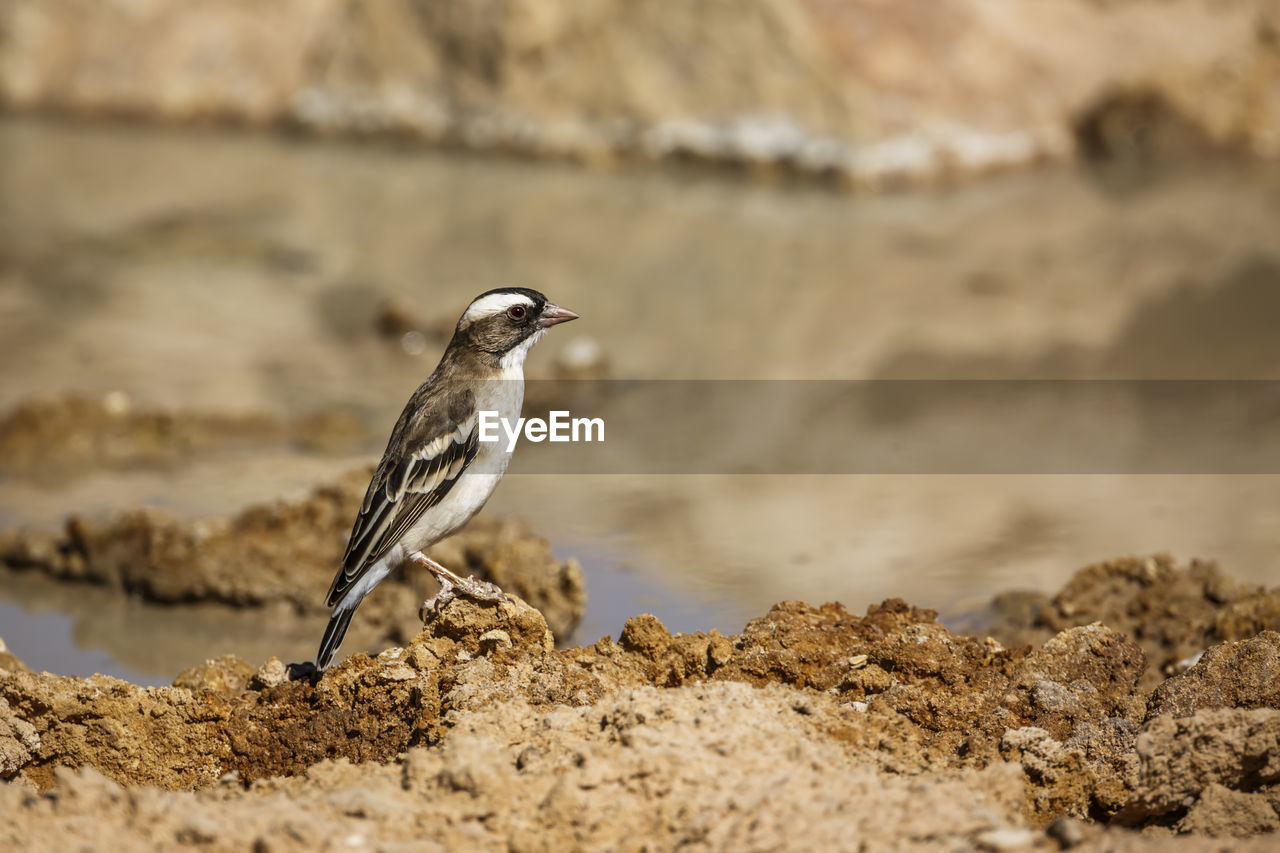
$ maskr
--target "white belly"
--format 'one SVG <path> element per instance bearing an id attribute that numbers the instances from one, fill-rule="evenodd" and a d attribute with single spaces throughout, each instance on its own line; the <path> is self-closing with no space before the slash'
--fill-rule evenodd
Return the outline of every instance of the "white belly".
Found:
<path id="1" fill-rule="evenodd" d="M 445 499 L 425 512 L 422 518 L 375 564 L 364 574 L 344 597 L 340 607 L 353 608 L 394 569 L 414 553 L 423 550 L 463 526 L 484 504 L 493 492 L 511 454 L 501 454 L 501 470 L 496 473 L 477 473 L 470 468 L 462 474 Z M 479 463 L 484 453 L 483 449 L 473 464 Z"/>
<path id="2" fill-rule="evenodd" d="M 477 455 L 442 501 L 428 510 L 401 541 L 406 556 L 416 550 L 422 550 L 461 527 L 482 508 L 492 494 L 510 462 L 511 452 L 506 449 L 508 443 L 504 434 L 498 442 L 479 442 Z M 520 414 L 523 400 L 523 382 L 521 377 L 514 379 L 504 379 L 483 383 L 476 400 L 477 410 L 495 411 L 509 423 L 515 423 Z"/>
<path id="3" fill-rule="evenodd" d="M 497 486 L 501 473 L 481 473 L 468 471 L 463 473 L 445 498 L 438 504 L 426 511 L 423 516 L 408 532 L 401 541 L 406 556 L 416 550 L 422 550 L 460 528 L 482 508 Z"/>
<path id="4" fill-rule="evenodd" d="M 460 528 L 481 509 L 493 492 L 509 464 L 511 453 L 506 450 L 507 442 L 504 434 L 499 442 L 480 442 L 477 455 L 442 501 L 426 511 L 423 516 L 375 565 L 370 568 L 343 598 L 339 608 L 353 608 L 398 565 L 414 552 L 421 551 Z M 496 411 L 507 422 L 515 424 L 520 415 L 523 402 L 523 362 L 528 349 L 542 335 L 540 331 L 502 360 L 502 378 L 482 383 L 476 399 L 476 410 Z"/>

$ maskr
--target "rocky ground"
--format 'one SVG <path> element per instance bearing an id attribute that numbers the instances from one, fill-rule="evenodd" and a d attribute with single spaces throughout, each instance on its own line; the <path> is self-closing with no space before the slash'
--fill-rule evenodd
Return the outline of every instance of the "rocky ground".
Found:
<path id="1" fill-rule="evenodd" d="M 448 849 L 997 849 L 1222 849 L 1227 836 L 1233 849 L 1270 849 L 1280 818 L 1280 590 L 1242 592 L 1206 563 L 1183 568 L 1157 557 L 1089 567 L 1019 627 L 996 626 L 995 634 L 1044 630 L 1045 638 L 1024 646 L 950 632 L 929 612 L 892 599 L 857 617 L 838 604 L 781 603 L 736 634 L 670 634 L 653 616 L 634 616 L 614 639 L 557 651 L 543 616 L 521 601 L 494 605 L 455 600 L 431 615 L 418 636 L 373 658 L 358 653 L 324 674 L 272 659 L 258 666 L 232 657 L 195 666 L 168 688 L 143 688 L 101 676 L 83 679 L 30 672 L 10 654 L 0 657 L 0 765 L 6 847 L 71 846 L 110 837 L 118 847 L 196 843 L 215 849 L 395 848 L 423 844 Z M 1153 677 L 1147 662 L 1200 637 L 1213 645 L 1169 678 Z M 1187 608 L 1201 614 L 1176 641 L 1169 615 Z"/>

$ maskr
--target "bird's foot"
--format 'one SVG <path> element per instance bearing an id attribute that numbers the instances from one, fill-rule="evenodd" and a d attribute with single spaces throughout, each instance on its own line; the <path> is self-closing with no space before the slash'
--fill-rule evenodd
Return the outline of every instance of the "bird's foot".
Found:
<path id="1" fill-rule="evenodd" d="M 456 597 L 455 589 L 458 587 L 446 579 L 441 581 L 441 589 L 422 604 L 419 615 L 421 620 L 425 623 L 430 613 L 445 606 Z"/>
<path id="2" fill-rule="evenodd" d="M 505 593 L 495 584 L 478 579 L 473 575 L 463 579 L 443 566 L 420 553 L 416 553 L 411 558 L 428 569 L 441 585 L 441 589 L 423 604 L 419 615 L 425 621 L 428 614 L 434 610 L 443 607 L 459 595 L 463 595 L 479 601 L 497 602 L 510 600 L 510 596 Z"/>
<path id="3" fill-rule="evenodd" d="M 429 614 L 445 606 L 460 595 L 481 601 L 492 602 L 509 601 L 511 597 L 494 584 L 470 576 L 458 585 L 447 579 L 441 579 L 441 589 L 422 604 L 419 615 L 421 620 L 425 622 Z"/>
<path id="4" fill-rule="evenodd" d="M 497 585 L 490 582 L 478 579 L 473 575 L 467 578 L 457 589 L 458 593 L 465 595 L 476 600 L 492 602 L 509 601 L 511 597 L 501 590 Z"/>

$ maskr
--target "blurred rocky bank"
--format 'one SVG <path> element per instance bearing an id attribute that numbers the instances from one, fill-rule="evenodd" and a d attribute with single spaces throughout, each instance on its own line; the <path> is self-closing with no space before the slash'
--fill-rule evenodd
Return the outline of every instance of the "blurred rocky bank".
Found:
<path id="1" fill-rule="evenodd" d="M 267 5 L 240 0 L 105 0 L 11 0 L 0 5 L 0 101 L 10 109 L 89 116 L 122 115 L 173 121 L 223 120 L 292 126 L 318 132 L 404 136 L 432 143 L 586 161 L 689 159 L 813 175 L 857 186 L 927 181 L 1079 156 L 1124 157 L 1223 147 L 1272 158 L 1280 153 L 1280 8 L 1267 0 L 1041 0 L 1029 4 L 988 0 L 714 0 L 690 4 L 627 0 L 500 0 L 478 3 L 437 3 L 426 0 L 285 0 Z"/>

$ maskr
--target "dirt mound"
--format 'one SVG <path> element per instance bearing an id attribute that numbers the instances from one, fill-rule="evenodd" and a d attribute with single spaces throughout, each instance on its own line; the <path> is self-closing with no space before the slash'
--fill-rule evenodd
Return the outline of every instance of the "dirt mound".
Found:
<path id="1" fill-rule="evenodd" d="M 339 562 L 371 471 L 359 470 L 296 501 L 278 501 L 249 508 L 233 517 L 182 521 L 151 510 L 129 512 L 103 523 L 72 517 L 61 534 L 32 531 L 0 531 L 0 563 L 12 569 L 41 571 L 58 578 L 104 584 L 159 602 L 218 602 L 240 606 L 264 606 L 283 602 L 299 613 L 325 613 L 321 596 Z M 427 553 L 460 573 L 478 575 L 531 602 L 543 612 L 556 637 L 569 636 L 585 610 L 585 590 L 580 567 L 574 560 L 558 561 L 547 542 L 518 520 L 500 520 L 481 515 L 459 533 L 437 544 Z M 360 619 L 381 629 L 386 642 L 405 643 L 418 632 L 417 607 L 438 588 L 425 572 L 403 569 L 389 578 L 361 608 Z"/>
<path id="2" fill-rule="evenodd" d="M 1253 836 L 1280 827 L 1280 715 L 1274 690 L 1277 633 L 1215 647 L 1151 695 L 1142 685 L 1146 657 L 1139 643 L 1101 623 L 1066 628 L 1035 648 L 952 634 L 930 612 L 893 599 L 856 617 L 837 604 L 781 603 L 736 634 L 670 634 L 654 616 L 634 616 L 615 639 L 557 651 L 542 615 L 521 601 L 485 605 L 458 598 L 431 614 L 413 642 L 371 658 L 356 654 L 325 673 L 273 659 L 257 668 L 233 656 L 194 667 L 167 688 L 142 688 L 109 678 L 76 679 L 28 672 L 9 658 L 0 674 L 0 772 L 12 779 L 0 795 L 14 819 L 0 838 L 21 845 L 53 826 L 71 843 L 91 815 L 138 843 L 182 839 L 228 848 L 259 844 L 299 850 L 329 837 L 358 838 L 356 846 L 429 839 L 448 848 L 557 849 L 585 847 L 846 848 L 910 844 L 941 849 L 1107 848 L 1154 849 L 1176 834 Z"/>
<path id="3" fill-rule="evenodd" d="M 184 673 L 175 688 L 143 689 L 101 677 L 85 680 L 24 673 L 6 675 L 0 695 L 36 728 L 41 750 L 20 771 L 39 787 L 51 784 L 53 767 L 90 764 L 122 784 L 147 783 L 169 788 L 204 788 L 230 770 L 247 780 L 300 773 L 324 758 L 389 761 L 409 747 L 437 742 L 461 715 L 522 704 L 535 708 L 591 706 L 629 689 L 686 687 L 710 681 L 790 689 L 793 709 L 826 737 L 880 770 L 902 773 L 983 768 L 1009 757 L 1022 765 L 1029 784 L 1024 811 L 1037 824 L 1066 813 L 1081 817 L 1114 811 L 1124 804 L 1123 754 L 1131 751 L 1145 710 L 1145 696 L 1136 688 L 1144 658 L 1136 645 L 1102 625 L 1070 629 L 1035 651 L 1005 649 L 989 641 L 953 636 L 927 612 L 890 601 L 858 619 L 840 607 L 784 603 L 737 635 L 670 634 L 651 616 L 629 620 L 618 643 L 606 637 L 592 646 L 554 651 L 542 616 L 523 603 L 491 607 L 458 600 L 431 616 L 426 630 L 405 649 L 390 649 L 375 660 L 359 654 L 322 676 L 288 673 L 274 660 L 250 676 L 247 665 L 233 657 Z M 57 719 L 73 717 L 79 725 L 60 727 Z M 155 760 L 171 752 L 183 760 Z"/>
<path id="4" fill-rule="evenodd" d="M 1084 567 L 1054 596 L 1016 591 L 995 598 L 985 628 L 1009 645 L 1038 644 L 1066 628 L 1099 621 L 1134 638 L 1143 648 L 1151 664 L 1143 678 L 1143 686 L 1153 688 L 1169 676 L 1188 669 L 1208 647 L 1221 642 L 1248 638 L 1265 629 L 1280 630 L 1280 587 L 1270 590 L 1241 584 L 1224 575 L 1215 563 L 1195 560 L 1183 568 L 1166 554 L 1143 558 L 1128 557 Z"/>
<path id="5" fill-rule="evenodd" d="M 1005 766 L 943 774 L 924 787 L 911 778 L 884 776 L 845 752 L 795 710 L 789 690 L 719 683 L 670 689 L 638 688 L 589 707 L 532 707 L 525 702 L 474 713 L 435 748 L 412 747 L 394 764 L 324 761 L 300 776 L 263 780 L 247 789 L 233 778 L 199 793 L 126 788 L 91 769 L 55 772 L 56 797 L 35 796 L 14 786 L 0 787 L 0 806 L 11 818 L 0 837 L 21 846 L 49 838 L 90 845 L 104 833 L 136 843 L 199 843 L 215 849 L 310 850 L 337 843 L 361 850 L 406 845 L 425 850 L 726 849 L 833 849 L 915 843 L 927 850 L 972 849 L 979 839 L 1034 840 L 1035 834 L 1017 824 L 1018 774 Z"/>
<path id="6" fill-rule="evenodd" d="M 1206 710 L 1185 718 L 1158 716 L 1145 729 L 1136 744 L 1137 765 L 1133 797 L 1116 822 L 1128 825 L 1159 822 L 1181 830 L 1216 835 L 1248 836 L 1280 828 L 1280 710 Z"/>
<path id="7" fill-rule="evenodd" d="M 1181 675 L 1167 680 L 1154 691 L 1148 707 L 1148 719 L 1163 715 L 1187 717 L 1202 709 L 1231 708 L 1267 708 L 1280 709 L 1280 633 L 1267 630 L 1248 640 L 1221 644 L 1208 649 L 1191 668 Z"/>

